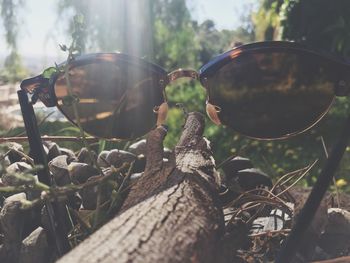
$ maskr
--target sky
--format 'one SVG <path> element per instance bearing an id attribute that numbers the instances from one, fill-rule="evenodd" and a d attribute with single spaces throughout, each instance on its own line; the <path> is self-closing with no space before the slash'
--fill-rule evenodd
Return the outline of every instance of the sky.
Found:
<path id="1" fill-rule="evenodd" d="M 33 57 L 40 60 L 44 60 L 50 57 L 59 57 L 64 58 L 65 54 L 58 48 L 58 44 L 70 42 L 64 34 L 65 25 L 57 21 L 56 0 L 26 0 L 24 10 L 20 15 L 22 24 L 20 34 L 19 51 L 22 56 Z M 256 0 L 186 0 L 192 16 L 196 20 L 201 22 L 207 19 L 211 19 L 215 22 L 217 29 L 233 29 L 240 25 L 240 16 L 248 4 L 256 2 Z M 0 59 L 4 57 L 9 52 L 4 37 L 4 30 L 1 24 L 0 29 Z"/>

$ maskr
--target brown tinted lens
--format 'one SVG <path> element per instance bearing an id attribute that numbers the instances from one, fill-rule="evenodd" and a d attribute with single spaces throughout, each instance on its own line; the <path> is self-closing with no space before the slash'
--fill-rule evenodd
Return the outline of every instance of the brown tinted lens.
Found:
<path id="1" fill-rule="evenodd" d="M 325 114 L 332 103 L 334 96 L 334 86 L 336 79 L 336 69 L 333 64 L 319 56 L 310 53 L 279 51 L 268 51 L 264 50 L 241 54 L 219 69 L 213 76 L 208 78 L 208 85 L 211 103 L 220 106 L 222 110 L 219 115 L 222 123 L 250 137 L 267 139 L 282 138 L 305 130 L 313 125 Z"/>
<path id="2" fill-rule="evenodd" d="M 77 106 L 80 119 L 84 131 L 94 136 L 105 138 L 110 138 L 129 139 L 138 137 L 148 132 L 156 124 L 156 116 L 153 112 L 154 107 L 161 104 L 163 100 L 162 90 L 159 85 L 161 76 L 150 70 L 123 62 L 117 63 L 104 62 L 81 65 L 74 67 L 69 71 L 69 78 L 73 92 L 73 97 L 77 98 Z M 55 84 L 55 92 L 58 102 L 58 107 L 73 123 L 77 123 L 73 110 L 72 102 L 72 98 L 69 94 L 65 77 L 60 75 Z"/>

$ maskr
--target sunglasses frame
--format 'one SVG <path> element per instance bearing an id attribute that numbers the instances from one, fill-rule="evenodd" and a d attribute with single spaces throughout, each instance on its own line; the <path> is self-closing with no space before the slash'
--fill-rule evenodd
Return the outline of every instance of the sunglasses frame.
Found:
<path id="1" fill-rule="evenodd" d="M 337 70 L 344 71 L 350 71 L 350 65 L 343 58 L 335 56 L 324 51 L 312 50 L 299 43 L 283 41 L 268 41 L 264 42 L 260 42 L 248 44 L 237 47 L 218 56 L 213 59 L 208 63 L 201 67 L 199 71 L 199 80 L 204 88 L 205 87 L 207 92 L 207 112 L 211 120 L 218 125 L 226 123 L 214 121 L 216 119 L 220 120 L 218 114 L 221 110 L 220 106 L 215 105 L 216 103 L 210 100 L 210 88 L 207 87 L 206 82 L 209 77 L 220 69 L 220 68 L 229 63 L 234 59 L 242 54 L 253 53 L 257 51 L 269 50 L 289 52 L 303 55 L 307 53 L 322 59 L 326 59 L 338 66 Z M 266 140 L 266 141 L 273 140 L 286 139 L 305 132 L 315 126 L 327 114 L 331 107 L 336 96 L 348 96 L 350 92 L 350 83 L 340 80 L 334 91 L 334 96 L 332 101 L 322 114 L 310 125 L 304 129 L 275 138 L 265 138 L 254 136 L 250 136 L 230 127 L 233 130 L 251 139 Z M 215 115 L 211 118 L 208 108 L 215 108 Z"/>
<path id="2" fill-rule="evenodd" d="M 35 165 L 41 166 L 42 168 L 37 170 L 38 181 L 49 186 L 54 186 L 55 184 L 49 170 L 48 166 L 47 155 L 44 150 L 42 141 L 34 110 L 32 101 L 29 100 L 27 92 L 23 90 L 18 90 L 17 93 L 23 118 L 24 123 L 29 145 L 30 153 Z M 65 204 L 60 203 L 56 201 L 51 202 L 49 201 L 45 201 L 45 209 L 48 216 L 48 242 L 50 246 L 55 247 L 58 256 L 62 256 L 70 250 L 70 246 L 68 238 L 67 222 L 69 222 L 69 216 L 67 212 Z"/>
<path id="3" fill-rule="evenodd" d="M 180 68 L 169 73 L 161 67 L 155 64 L 140 58 L 120 53 L 96 53 L 79 56 L 73 59 L 70 63 L 71 68 L 89 64 L 106 62 L 118 64 L 123 63 L 134 65 L 137 67 L 146 69 L 160 76 L 160 81 L 159 86 L 154 89 L 159 88 L 159 94 L 163 99 L 162 103 L 167 103 L 167 99 L 165 89 L 167 85 L 181 78 L 191 78 L 200 82 L 202 86 L 206 91 L 207 96 L 206 103 L 206 110 L 209 117 L 216 125 L 227 124 L 220 121 L 220 115 L 221 107 L 211 100 L 211 90 L 206 83 L 208 78 L 216 72 L 222 67 L 242 54 L 246 54 L 268 50 L 280 51 L 303 55 L 308 54 L 324 59 L 326 59 L 338 67 L 337 70 L 342 71 L 349 70 L 349 65 L 344 59 L 336 57 L 325 52 L 311 50 L 298 43 L 282 41 L 270 41 L 266 42 L 260 42 L 239 46 L 216 57 L 200 68 L 198 72 L 196 70 Z M 63 73 L 58 72 L 53 74 L 50 79 L 46 78 L 41 74 L 35 77 L 23 80 L 19 87 L 27 92 L 33 94 L 33 102 L 39 99 L 48 107 L 52 107 L 56 106 L 61 112 L 71 123 L 75 123 L 61 108 L 57 100 L 54 87 L 56 81 Z M 269 138 L 254 136 L 254 137 L 244 134 L 245 136 L 253 139 L 268 140 L 285 139 L 304 132 L 308 130 L 318 123 L 327 113 L 333 104 L 331 102 L 327 109 L 314 122 L 304 129 L 275 138 Z M 349 86 L 341 79 L 333 92 L 335 96 L 347 96 L 349 93 Z M 158 119 L 155 124 L 159 125 L 164 123 L 166 118 L 166 112 L 163 114 L 158 114 Z M 161 105 L 154 105 L 156 114 Z M 63 68 L 66 63 L 61 63 L 57 68 Z M 241 134 L 241 131 L 230 128 Z"/>
<path id="4" fill-rule="evenodd" d="M 282 248 L 275 261 L 279 263 L 290 262 L 297 251 L 301 238 L 310 224 L 324 195 L 332 181 L 335 172 L 338 167 L 350 139 L 350 115 L 345 122 L 344 127 L 338 141 L 333 148 L 326 163 L 298 217 L 297 221 L 287 239 L 282 245 Z M 44 78 L 42 74 L 33 78 L 27 79 L 21 83 L 18 95 L 31 152 L 34 160 L 35 164 L 43 165 L 44 168 L 38 172 L 40 182 L 51 182 L 51 178 L 47 166 L 47 158 L 43 146 L 33 108 L 33 104 L 39 99 L 48 107 L 52 107 L 57 105 L 57 100 L 54 93 L 53 85 L 58 76 L 56 75 L 49 79 Z M 190 77 L 194 79 L 199 79 L 203 86 L 207 91 L 207 110 L 209 105 L 210 91 L 205 84 L 205 78 L 212 72 L 221 67 L 225 61 L 228 62 L 243 52 L 250 52 L 257 50 L 272 48 L 288 50 L 295 52 L 310 52 L 317 56 L 328 59 L 339 64 L 339 69 L 345 69 L 349 70 L 350 66 L 345 60 L 330 55 L 323 52 L 315 52 L 295 43 L 275 41 L 271 42 L 263 42 L 250 44 L 238 47 L 215 58 L 200 69 L 198 74 L 195 70 L 187 70 L 179 69 L 168 74 L 162 89 L 164 96 L 164 100 L 166 103 L 165 90 L 166 85 L 179 78 L 186 77 Z M 52 233 L 59 233 L 58 237 L 54 241 L 60 255 L 67 251 L 67 238 L 61 218 L 63 212 L 55 210 L 50 213 L 51 219 L 55 220 Z M 122 58 L 131 59 L 148 67 L 151 65 L 158 72 L 165 72 L 162 68 L 154 64 L 127 55 L 117 54 Z M 339 83 L 339 87 L 336 87 L 335 96 L 345 96 L 349 95 L 349 87 L 345 84 Z M 96 59 L 96 54 L 91 55 L 86 55 L 81 58 L 77 58 L 73 63 L 81 63 L 87 60 Z M 29 102 L 28 93 L 33 93 L 31 100 Z"/>

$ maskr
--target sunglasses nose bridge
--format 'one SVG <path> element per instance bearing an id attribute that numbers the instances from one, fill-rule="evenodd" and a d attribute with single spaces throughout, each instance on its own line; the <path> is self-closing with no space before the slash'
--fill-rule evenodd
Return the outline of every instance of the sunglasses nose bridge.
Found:
<path id="1" fill-rule="evenodd" d="M 197 71 L 190 69 L 180 69 L 182 68 L 175 70 L 169 73 L 168 75 L 169 83 L 170 83 L 180 78 L 190 78 L 196 80 L 200 79 L 199 78 L 199 75 Z"/>

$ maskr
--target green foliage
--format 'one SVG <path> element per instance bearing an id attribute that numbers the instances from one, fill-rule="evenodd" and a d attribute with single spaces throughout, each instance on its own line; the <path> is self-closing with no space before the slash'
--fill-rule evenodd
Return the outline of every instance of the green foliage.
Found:
<path id="1" fill-rule="evenodd" d="M 350 26 L 350 2 L 346 0 L 329 1 L 327 0 L 293 0 L 286 3 L 283 10 L 284 18 L 282 23 L 283 29 L 283 38 L 294 40 L 300 42 L 302 41 L 312 47 L 329 51 L 346 56 L 350 56 L 350 34 L 349 30 Z"/>
<path id="2" fill-rule="evenodd" d="M 15 15 L 16 12 L 21 5 L 23 5 L 23 1 L 21 0 L 2 0 L 0 1 L 1 11 L 1 15 L 6 32 L 5 33 L 6 41 L 10 47 L 14 48 L 15 50 L 17 47 L 17 36 L 19 27 L 18 22 Z"/>
<path id="3" fill-rule="evenodd" d="M 280 34 L 279 30 L 280 20 L 280 14 L 279 16 L 281 6 L 284 2 L 288 2 L 290 0 L 261 0 L 260 5 L 257 11 L 252 14 L 252 18 L 254 23 L 255 29 L 255 36 L 256 40 L 262 41 L 267 40 L 273 40 L 278 39 Z"/>
<path id="4" fill-rule="evenodd" d="M 184 0 L 158 0 L 152 2 L 154 25 L 154 41 L 153 39 L 155 54 L 155 62 L 168 70 L 172 70 L 181 67 L 188 67 L 195 68 L 199 67 L 198 58 L 199 45 L 190 15 L 189 11 Z"/>
<path id="5" fill-rule="evenodd" d="M 19 29 L 19 23 L 15 14 L 23 5 L 23 0 L 0 0 L 0 4 L 1 16 L 5 30 L 5 36 L 7 44 L 10 49 L 10 54 L 5 58 L 4 68 L 0 72 L 0 78 L 5 82 L 9 82 L 13 83 L 22 79 L 27 75 L 27 70 L 23 67 L 21 59 L 17 51 L 17 40 Z"/>
<path id="6" fill-rule="evenodd" d="M 8 82 L 13 83 L 17 82 L 21 80 L 27 76 L 28 74 L 27 70 L 23 67 L 21 58 L 19 55 L 16 50 L 12 50 L 10 54 L 5 58 L 4 66 L 0 71 L 0 78 L 3 82 L 7 83 Z"/>
<path id="7" fill-rule="evenodd" d="M 211 60 L 215 56 L 228 50 L 229 50 L 235 46 L 235 43 L 251 43 L 254 39 L 254 31 L 250 29 L 245 27 L 240 27 L 234 30 L 224 30 L 220 31 L 215 28 L 215 23 L 211 20 L 205 20 L 202 24 L 198 25 L 195 23 L 196 36 L 198 40 L 199 44 L 199 60 L 201 61 L 201 65 L 203 65 Z"/>
<path id="8" fill-rule="evenodd" d="M 350 25 L 350 2 L 346 0 L 328 1 L 330 0 L 261 0 L 257 11 L 253 14 L 253 18 L 257 40 L 270 40 L 283 39 L 306 43 L 309 47 L 330 51 L 345 56 L 350 55 L 350 35 L 349 31 Z"/>

